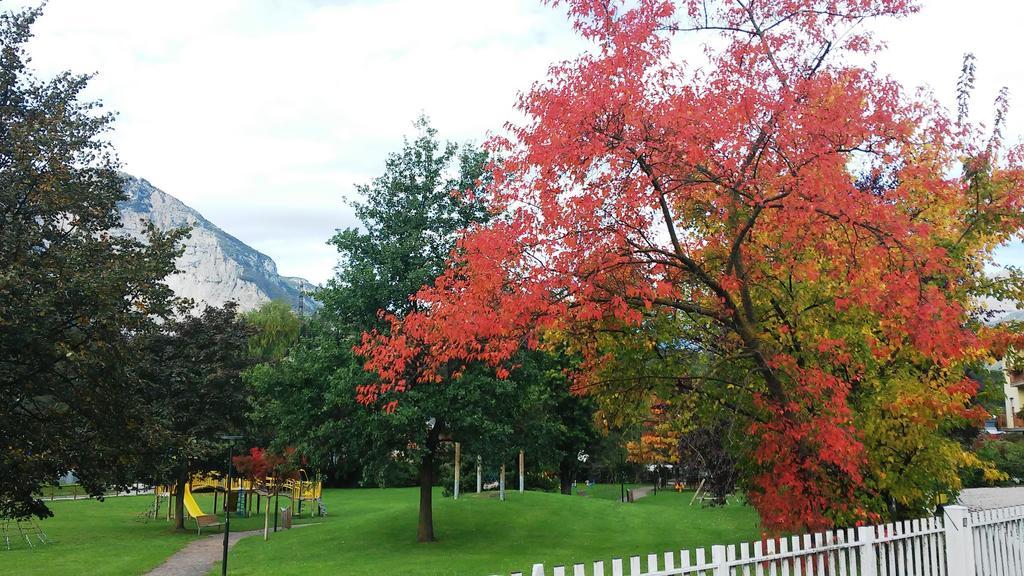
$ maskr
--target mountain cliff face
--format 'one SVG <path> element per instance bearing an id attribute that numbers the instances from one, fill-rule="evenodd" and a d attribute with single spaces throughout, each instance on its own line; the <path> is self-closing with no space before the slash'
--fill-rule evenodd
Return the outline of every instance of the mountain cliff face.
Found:
<path id="1" fill-rule="evenodd" d="M 230 300 L 236 301 L 243 311 L 254 309 L 271 300 L 286 300 L 297 310 L 313 311 L 320 305 L 302 293 L 313 286 L 301 278 L 279 276 L 273 260 L 215 226 L 196 211 L 172 196 L 154 187 L 147 180 L 125 175 L 124 189 L 128 199 L 118 205 L 125 232 L 137 237 L 143 234 L 146 222 L 152 222 L 160 231 L 191 226 L 191 237 L 184 241 L 184 254 L 178 259 L 177 266 L 181 273 L 170 276 L 166 281 L 178 296 L 192 299 L 199 305 L 207 304 L 219 306 Z"/>

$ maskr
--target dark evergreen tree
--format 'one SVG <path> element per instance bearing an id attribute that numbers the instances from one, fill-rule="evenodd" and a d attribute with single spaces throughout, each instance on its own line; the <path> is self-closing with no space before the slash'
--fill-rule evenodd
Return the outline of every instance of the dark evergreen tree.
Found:
<path id="1" fill-rule="evenodd" d="M 109 486 L 127 486 L 132 479 L 136 449 L 146 443 L 148 411 L 139 405 L 138 382 L 129 371 L 133 335 L 146 330 L 152 318 L 168 315 L 172 293 L 162 281 L 174 268 L 176 242 L 182 233 L 162 234 L 152 229 L 143 242 L 115 233 L 120 220 L 115 204 L 124 198 L 113 150 L 102 137 L 113 119 L 97 103 L 80 100 L 90 77 L 63 73 L 49 80 L 36 79 L 27 68 L 26 44 L 39 9 L 0 14 L 0 439 L 0 517 L 48 516 L 47 506 L 35 496 L 42 485 L 56 482 L 63 475 L 72 471 L 91 494 L 98 495 Z"/>
<path id="2" fill-rule="evenodd" d="M 221 437 L 243 433 L 246 422 L 246 391 L 241 375 L 251 364 L 248 348 L 253 329 L 238 317 L 235 303 L 228 302 L 223 308 L 207 307 L 198 315 L 183 313 L 180 318 L 172 319 L 140 338 L 141 356 L 137 364 L 139 378 L 146 382 L 145 400 L 153 409 L 150 473 L 149 481 L 176 485 L 176 528 L 184 529 L 183 497 L 185 485 L 193 474 L 214 471 L 227 471 L 228 446 Z"/>

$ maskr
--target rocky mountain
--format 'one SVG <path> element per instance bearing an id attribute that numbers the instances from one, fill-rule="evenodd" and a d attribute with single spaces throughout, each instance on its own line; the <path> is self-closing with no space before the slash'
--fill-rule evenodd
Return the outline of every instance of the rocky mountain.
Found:
<path id="1" fill-rule="evenodd" d="M 1024 308 L 1018 309 L 1016 303 L 1011 301 L 998 300 L 993 298 L 986 298 L 982 300 L 983 307 L 989 311 L 990 315 L 986 322 L 993 325 L 1005 322 L 1018 321 L 1024 321 Z"/>
<path id="2" fill-rule="evenodd" d="M 230 300 L 235 300 L 243 311 L 257 308 L 267 301 L 281 299 L 288 301 L 297 310 L 312 311 L 319 307 L 318 303 L 302 292 L 313 287 L 305 279 L 280 276 L 273 260 L 217 227 L 192 208 L 142 179 L 125 174 L 124 189 L 128 199 L 118 205 L 125 231 L 135 236 L 142 236 L 147 221 L 153 223 L 158 229 L 167 230 L 186 226 L 191 227 L 191 237 L 184 242 L 185 251 L 176 264 L 181 272 L 168 278 L 167 283 L 178 296 L 190 298 L 200 304 L 221 305 Z"/>

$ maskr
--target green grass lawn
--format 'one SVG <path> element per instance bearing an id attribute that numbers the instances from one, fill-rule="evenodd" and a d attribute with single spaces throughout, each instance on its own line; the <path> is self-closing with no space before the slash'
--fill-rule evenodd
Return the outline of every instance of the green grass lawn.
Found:
<path id="1" fill-rule="evenodd" d="M 736 503 L 720 509 L 688 505 L 692 493 L 659 492 L 630 504 L 618 503 L 618 485 L 592 487 L 586 497 L 534 492 L 510 492 L 506 502 L 499 502 L 495 493 L 471 494 L 457 501 L 435 496 L 434 522 L 438 543 L 418 544 L 416 538 L 418 492 L 414 489 L 365 490 L 337 490 L 326 493 L 331 517 L 322 525 L 277 535 L 266 543 L 258 539 L 242 540 L 232 552 L 231 573 L 237 575 L 343 574 L 352 576 L 389 574 L 482 576 L 528 570 L 535 561 L 551 566 L 710 545 L 758 539 L 757 517 L 753 509 Z"/>
<path id="2" fill-rule="evenodd" d="M 692 493 L 659 492 L 630 504 L 619 503 L 619 485 L 592 486 L 585 497 L 533 492 L 521 494 L 510 490 L 507 502 L 498 501 L 496 493 L 470 494 L 456 502 L 435 492 L 435 527 L 438 543 L 416 544 L 418 491 L 414 489 L 361 489 L 324 491 L 330 515 L 325 518 L 302 518 L 295 521 L 318 525 L 272 535 L 268 543 L 257 537 L 242 540 L 231 552 L 231 575 L 343 574 L 347 576 L 393 574 L 414 575 L 484 575 L 526 571 L 535 561 L 553 565 L 750 540 L 758 537 L 757 519 L 753 509 L 735 503 L 722 509 L 687 505 Z M 0 547 L 0 574 L 25 576 L 63 574 L 78 576 L 143 574 L 195 538 L 194 523 L 187 521 L 188 532 L 176 533 L 165 520 L 136 523 L 136 515 L 148 507 L 152 496 L 108 498 L 104 503 L 88 500 L 52 502 L 55 517 L 40 523 L 54 543 L 30 550 L 21 542 L 8 552 Z M 232 518 L 232 531 L 262 528 L 263 517 Z M 213 510 L 211 494 L 195 495 L 204 511 Z"/>
<path id="3" fill-rule="evenodd" d="M 160 564 L 168 557 L 196 537 L 194 521 L 187 520 L 185 533 L 171 530 L 171 524 L 163 519 L 142 523 L 135 521 L 138 514 L 147 509 L 153 500 L 152 496 L 109 497 L 103 502 L 88 500 L 48 502 L 54 517 L 41 521 L 40 526 L 53 543 L 31 549 L 14 534 L 11 551 L 6 550 L 0 540 L 0 575 L 36 576 L 65 574 L 77 576 L 120 576 L 142 574 Z M 247 518 L 232 518 L 231 531 L 263 528 L 263 516 Z M 213 494 L 195 494 L 198 503 L 205 512 L 213 512 Z M 217 533 L 217 528 L 203 530 L 203 535 Z M 296 523 L 310 522 L 307 518 L 296 519 Z"/>

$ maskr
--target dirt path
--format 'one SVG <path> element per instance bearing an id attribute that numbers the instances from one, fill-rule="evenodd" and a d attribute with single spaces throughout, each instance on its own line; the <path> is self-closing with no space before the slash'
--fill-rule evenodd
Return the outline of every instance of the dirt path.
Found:
<path id="1" fill-rule="evenodd" d="M 223 552 L 223 534 L 219 533 L 194 541 L 181 550 L 170 557 L 162 565 L 151 571 L 145 576 L 204 576 L 221 560 Z M 242 538 L 262 533 L 262 530 L 249 530 L 251 531 L 233 532 L 229 535 L 229 549 Z"/>

